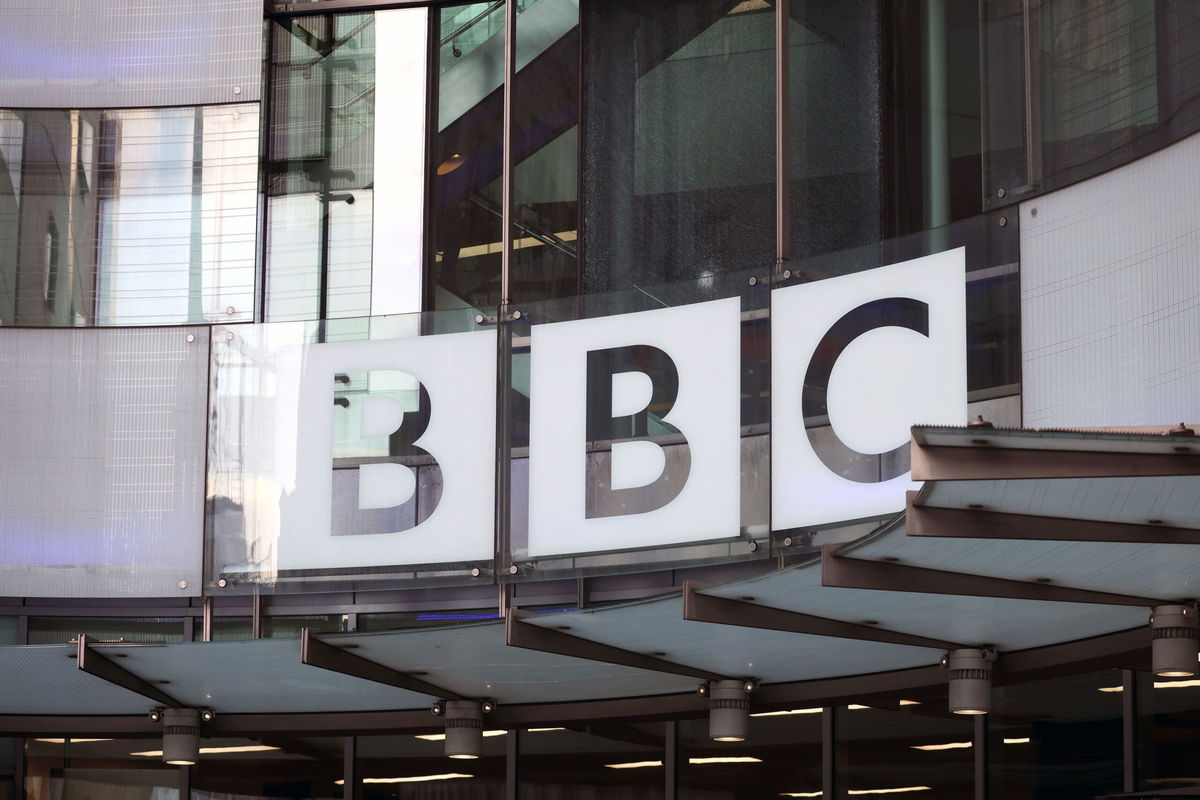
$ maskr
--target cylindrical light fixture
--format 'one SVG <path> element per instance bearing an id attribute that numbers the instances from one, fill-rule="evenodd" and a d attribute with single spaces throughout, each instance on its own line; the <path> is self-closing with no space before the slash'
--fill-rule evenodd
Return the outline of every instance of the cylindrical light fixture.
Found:
<path id="1" fill-rule="evenodd" d="M 966 715 L 980 715 L 989 713 L 991 709 L 992 665 L 995 656 L 991 650 L 973 648 L 963 648 L 950 651 L 942 661 L 950 670 L 949 691 L 949 709 L 952 713 Z"/>
<path id="2" fill-rule="evenodd" d="M 476 759 L 481 756 L 483 732 L 483 708 L 480 702 L 462 700 L 449 700 L 444 702 L 445 730 L 445 756 L 457 759 Z"/>
<path id="3" fill-rule="evenodd" d="M 199 759 L 200 712 L 196 709 L 182 708 L 167 708 L 162 711 L 163 737 L 163 761 L 168 764 L 177 765 L 194 765 Z"/>
<path id="4" fill-rule="evenodd" d="M 721 680 L 708 683 L 708 689 L 710 710 L 709 719 L 709 734 L 712 741 L 731 742 L 745 741 L 748 734 L 749 694 L 754 685 L 751 681 L 735 680 Z"/>
<path id="5" fill-rule="evenodd" d="M 1155 675 L 1162 677 L 1190 677 L 1197 673 L 1200 644 L 1196 608 L 1182 605 L 1164 605 L 1154 607 L 1150 622 L 1153 637 L 1152 646 L 1152 668 Z"/>

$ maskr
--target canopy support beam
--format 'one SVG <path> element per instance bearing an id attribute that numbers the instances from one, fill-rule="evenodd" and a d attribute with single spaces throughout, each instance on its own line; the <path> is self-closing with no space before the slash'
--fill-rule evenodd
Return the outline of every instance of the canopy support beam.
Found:
<path id="1" fill-rule="evenodd" d="M 702 594 L 694 581 L 684 581 L 684 619 L 694 621 L 846 639 L 851 639 L 945 650 L 957 649 L 965 645 L 944 640 L 894 631 L 874 626 L 821 617 L 762 605 L 753 602 Z"/>
<path id="2" fill-rule="evenodd" d="M 470 699 L 448 689 L 432 684 L 414 676 L 368 659 L 318 639 L 307 627 L 301 630 L 301 663 L 334 672 L 439 698 L 454 700 Z"/>

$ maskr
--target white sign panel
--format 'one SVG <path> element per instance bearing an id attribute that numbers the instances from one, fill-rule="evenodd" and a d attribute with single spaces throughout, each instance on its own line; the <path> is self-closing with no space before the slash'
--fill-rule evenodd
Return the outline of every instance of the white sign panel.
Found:
<path id="1" fill-rule="evenodd" d="M 962 425 L 966 417 L 965 250 L 961 248 L 893 265 L 777 290 L 772 294 L 772 528 L 782 530 L 894 513 L 904 508 L 904 492 L 913 486 L 906 466 L 901 474 L 895 465 L 904 464 L 912 424 Z M 867 482 L 841 476 L 837 469 L 859 454 L 884 454 L 881 472 Z M 816 447 L 804 418 L 827 415 L 833 436 Z"/>
<path id="2" fill-rule="evenodd" d="M 277 565 L 280 570 L 375 566 L 487 560 L 493 557 L 496 343 L 494 330 L 433 336 L 317 344 L 280 350 L 278 361 L 276 458 L 280 516 Z M 359 433 L 365 440 L 391 436 L 408 425 L 425 424 L 412 446 L 440 468 L 441 492 L 431 512 L 408 529 L 365 533 L 333 530 L 333 448 L 335 375 L 366 371 L 393 392 L 357 394 L 349 401 L 360 405 Z M 357 509 L 362 510 L 395 508 L 411 501 L 418 487 L 411 467 L 392 461 L 357 466 Z M 427 396 L 428 420 L 424 424 L 415 402 L 406 407 L 395 399 L 398 387 L 412 397 Z"/>
<path id="3" fill-rule="evenodd" d="M 740 300 L 731 299 L 609 317 L 534 326 L 532 334 L 530 464 L 528 555 L 532 557 L 665 545 L 738 536 L 740 520 Z M 598 474 L 588 472 L 588 443 L 611 440 L 611 451 L 591 455 Z"/>

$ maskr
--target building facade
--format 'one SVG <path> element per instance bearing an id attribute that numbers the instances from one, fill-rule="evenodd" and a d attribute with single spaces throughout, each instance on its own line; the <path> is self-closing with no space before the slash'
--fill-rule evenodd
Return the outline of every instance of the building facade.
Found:
<path id="1" fill-rule="evenodd" d="M 485 2 L 211 0 L 183 8 L 145 0 L 0 0 L 0 500 L 0 793 L 25 798 L 694 798 L 909 796 L 931 800 L 1200 796 L 1200 681 L 1194 681 L 1200 492 L 1189 425 L 1200 420 L 1200 188 L 1200 12 L 1181 0 L 815 0 L 497 0 Z"/>

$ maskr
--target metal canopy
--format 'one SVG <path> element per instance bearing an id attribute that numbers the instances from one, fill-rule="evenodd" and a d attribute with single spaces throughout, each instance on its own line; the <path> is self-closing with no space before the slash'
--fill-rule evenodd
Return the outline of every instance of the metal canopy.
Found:
<path id="1" fill-rule="evenodd" d="M 435 698 L 494 698 L 508 722 L 554 719 L 554 704 L 574 703 L 567 716 L 584 714 L 580 702 L 607 703 L 627 714 L 647 713 L 646 698 L 661 697 L 660 709 L 697 710 L 696 680 L 753 677 L 763 681 L 762 702 L 784 702 L 784 697 L 838 698 L 867 686 L 917 686 L 940 680 L 939 651 L 961 645 L 993 645 L 1001 651 L 1000 671 L 1015 674 L 1140 651 L 1148 646 L 1147 605 L 1196 597 L 1200 558 L 1200 484 L 1200 443 L 1159 433 L 1051 432 L 914 428 L 914 467 L 930 479 L 910 497 L 907 518 L 813 560 L 729 583 L 685 586 L 686 593 L 594 609 L 532 615 L 513 613 L 503 622 L 373 633 L 233 642 L 144 645 L 95 643 L 83 637 L 75 646 L 0 647 L 0 672 L 6 679 L 0 715 L 139 716 L 156 704 L 212 707 L 227 721 L 230 715 L 339 714 L 342 727 L 356 724 L 348 715 L 405 712 L 410 728 Z"/>

